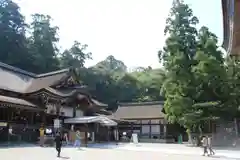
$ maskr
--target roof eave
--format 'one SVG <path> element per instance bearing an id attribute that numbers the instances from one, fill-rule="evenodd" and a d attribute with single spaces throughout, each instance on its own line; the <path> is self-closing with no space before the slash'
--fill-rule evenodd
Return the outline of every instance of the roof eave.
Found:
<path id="1" fill-rule="evenodd" d="M 227 13 L 227 8 L 226 4 L 227 6 L 226 2 L 227 4 L 226 0 L 222 0 L 222 8 L 223 24 L 223 42 L 222 46 L 227 52 L 229 45 L 228 47 L 229 41 L 230 40 L 226 37 L 229 37 L 228 30 L 229 32 L 229 25 L 227 24 L 228 20 L 228 17 L 226 13 Z"/>

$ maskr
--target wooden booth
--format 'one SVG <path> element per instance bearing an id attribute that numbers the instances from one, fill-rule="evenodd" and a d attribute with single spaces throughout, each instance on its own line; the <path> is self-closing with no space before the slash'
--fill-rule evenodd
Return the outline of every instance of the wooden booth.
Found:
<path id="1" fill-rule="evenodd" d="M 140 142 L 174 142 L 179 133 L 178 132 L 176 126 L 169 124 L 165 118 L 164 112 L 163 114 L 162 112 L 163 106 L 163 102 L 140 102 L 138 103 L 120 103 L 118 108 L 113 114 L 109 116 L 109 118 L 114 119 L 119 122 L 118 127 L 120 138 L 120 140 L 124 133 L 124 131 L 127 135 L 129 139 L 133 133 L 137 133 L 139 138 Z"/>

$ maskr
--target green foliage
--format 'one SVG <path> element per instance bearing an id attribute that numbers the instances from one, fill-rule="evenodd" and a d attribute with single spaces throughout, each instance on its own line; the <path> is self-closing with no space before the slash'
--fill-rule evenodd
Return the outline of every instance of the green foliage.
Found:
<path id="1" fill-rule="evenodd" d="M 37 73 L 49 72 L 55 70 L 59 69 L 59 61 L 57 58 L 58 50 L 57 46 L 57 42 L 59 41 L 57 33 L 58 29 L 58 27 L 54 26 L 52 28 L 51 23 L 51 17 L 47 15 L 37 14 L 32 15 L 33 22 L 30 25 L 30 29 L 31 35 L 29 38 L 29 50 L 31 54 L 32 60 L 33 58 L 34 71 Z"/>
<path id="2" fill-rule="evenodd" d="M 79 68 L 84 67 L 85 61 L 89 59 L 92 59 L 92 53 L 88 52 L 87 54 L 86 51 L 86 50 L 88 46 L 85 44 L 83 45 L 77 41 L 75 41 L 73 45 L 70 49 L 64 51 L 61 56 L 60 60 L 61 62 L 61 66 L 62 68 L 66 68 L 70 67 Z"/>
<path id="3" fill-rule="evenodd" d="M 230 101 L 229 95 L 232 91 L 230 88 L 231 85 L 236 87 L 233 77 L 238 75 L 230 75 L 229 69 L 230 65 L 225 63 L 222 52 L 218 50 L 217 42 L 218 43 L 216 35 L 210 32 L 208 28 L 204 26 L 197 30 L 195 25 L 198 23 L 198 19 L 194 16 L 192 11 L 187 4 L 182 3 L 184 2 L 175 1 L 171 10 L 170 15 L 167 21 L 165 32 L 169 36 L 166 41 L 166 46 L 159 53 L 159 57 L 163 64 L 166 71 L 166 75 L 164 83 L 163 82 L 162 92 L 166 100 L 164 105 L 168 120 L 171 122 L 177 122 L 191 130 L 198 128 L 201 133 L 201 126 L 203 126 L 206 121 L 220 119 L 218 118 L 226 119 L 226 112 L 230 114 L 232 118 L 237 111 L 235 105 L 239 106 L 239 102 L 233 99 L 238 97 L 240 93 L 236 93 Z"/>
<path id="4" fill-rule="evenodd" d="M 232 57 L 223 58 L 223 53 L 217 49 L 218 38 L 204 26 L 197 30 L 198 19 L 193 14 L 193 12 L 189 6 L 181 1 L 174 1 L 173 6 L 170 11 L 169 17 L 166 22 L 165 33 L 168 37 L 163 50 L 158 53 L 160 61 L 164 67 L 160 69 L 156 69 L 140 67 L 132 72 L 128 72 L 127 66 L 121 61 L 110 55 L 104 60 L 89 68 L 85 68 L 85 61 L 92 58 L 92 54 L 86 50 L 88 45 L 75 41 L 71 47 L 61 52 L 58 47 L 58 27 L 51 24 L 52 20 L 50 16 L 41 14 L 33 14 L 31 23 L 26 25 L 23 15 L 20 13 L 18 5 L 10 0 L 1 0 L 0 5 L 0 61 L 20 68 L 29 71 L 37 73 L 43 73 L 67 67 L 71 67 L 76 68 L 78 76 L 82 84 L 87 85 L 90 93 L 101 101 L 110 104 L 111 107 L 115 107 L 117 102 L 148 101 L 154 101 L 165 100 L 164 108 L 169 122 L 176 122 L 186 127 L 190 133 L 193 130 L 198 128 L 201 133 L 201 128 L 207 120 L 226 119 L 239 116 L 240 96 L 240 60 Z"/>
<path id="5" fill-rule="evenodd" d="M 174 2 L 169 17 L 166 22 L 165 34 L 168 34 L 169 36 L 166 41 L 166 45 L 163 49 L 163 51 L 159 52 L 159 57 L 163 64 L 166 71 L 166 75 L 165 80 L 163 84 L 162 91 L 166 99 L 165 104 L 165 110 L 167 114 L 168 120 L 171 122 L 177 122 L 183 125 L 188 127 L 192 127 L 195 123 L 201 113 L 202 112 L 193 112 L 194 108 L 192 107 L 195 101 L 194 96 L 195 87 L 194 84 L 194 77 L 191 70 L 192 64 L 193 66 L 195 62 L 194 57 L 196 52 L 197 44 L 196 38 L 197 32 L 195 26 L 198 22 L 198 20 L 193 14 L 191 9 L 185 3 Z"/>
<path id="6" fill-rule="evenodd" d="M 125 73 L 127 71 L 127 67 L 122 61 L 115 59 L 115 57 L 111 55 L 109 56 L 105 59 L 105 60 L 98 63 L 94 66 L 94 68 L 104 73 L 110 73 L 110 72 L 114 74 L 115 73 L 122 74 L 120 73 Z"/>
<path id="7" fill-rule="evenodd" d="M 122 102 L 143 101 L 154 101 L 164 99 L 160 96 L 161 80 L 162 79 L 158 79 L 165 73 L 163 71 L 158 69 L 156 70 L 148 70 L 149 68 L 141 72 L 133 72 L 131 73 L 127 72 L 127 68 L 125 64 L 121 61 L 116 59 L 112 56 L 108 56 L 105 60 L 100 62 L 91 68 L 85 69 L 85 73 L 81 70 L 79 74 L 84 83 L 92 90 L 92 94 L 97 96 L 101 100 L 108 103 L 114 103 L 118 101 Z"/>
<path id="8" fill-rule="evenodd" d="M 19 11 L 19 8 L 17 4 L 9 0 L 1 0 L 0 3 L 0 47 L 0 60 L 5 63 L 12 65 L 15 65 L 16 67 L 20 67 L 23 69 L 31 68 L 32 67 L 31 62 L 31 58 L 30 60 L 29 55 L 26 45 L 27 47 L 27 40 L 25 36 L 27 26 L 24 20 L 24 18 Z"/>

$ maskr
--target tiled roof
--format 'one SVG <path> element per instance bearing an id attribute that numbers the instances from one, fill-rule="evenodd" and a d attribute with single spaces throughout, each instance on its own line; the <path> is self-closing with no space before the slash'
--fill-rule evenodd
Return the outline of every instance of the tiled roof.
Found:
<path id="1" fill-rule="evenodd" d="M 22 70 L 18 68 L 5 64 L 0 62 L 0 77 L 1 75 L 0 84 L 0 89 L 3 89 L 15 92 L 22 93 L 28 93 L 36 91 L 43 88 L 52 86 L 59 82 L 60 81 L 70 76 L 70 69 L 65 69 L 47 73 L 43 74 L 36 74 Z"/>
<path id="2" fill-rule="evenodd" d="M 33 92 L 43 88 L 49 87 L 54 85 L 59 81 L 67 77 L 68 75 L 69 70 L 61 70 L 58 72 L 51 72 L 54 74 L 49 73 L 40 75 L 37 75 L 35 79 L 33 79 L 30 85 L 26 90 L 25 93 Z"/>
<path id="3" fill-rule="evenodd" d="M 0 102 L 5 102 L 18 105 L 28 106 L 33 107 L 38 107 L 32 103 L 22 99 L 16 98 L 11 97 L 3 96 L 0 95 Z"/>
<path id="4" fill-rule="evenodd" d="M 152 103 L 148 102 L 150 103 L 135 103 L 134 105 L 124 106 L 119 106 L 115 113 L 112 114 L 113 118 L 120 119 L 154 119 L 163 118 L 165 117 L 164 113 L 162 113 L 163 104 L 159 102 L 158 103 L 156 102 Z"/>

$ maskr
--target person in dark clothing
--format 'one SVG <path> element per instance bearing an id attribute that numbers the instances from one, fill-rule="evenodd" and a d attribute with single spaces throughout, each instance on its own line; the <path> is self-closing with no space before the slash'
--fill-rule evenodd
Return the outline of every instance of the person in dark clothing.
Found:
<path id="1" fill-rule="evenodd" d="M 61 150 L 62 144 L 62 136 L 60 132 L 61 131 L 57 131 L 55 138 L 56 145 L 56 149 L 58 153 L 57 156 L 60 157 Z"/>

